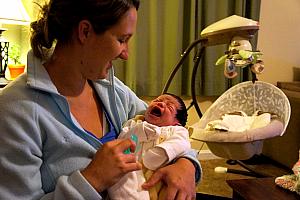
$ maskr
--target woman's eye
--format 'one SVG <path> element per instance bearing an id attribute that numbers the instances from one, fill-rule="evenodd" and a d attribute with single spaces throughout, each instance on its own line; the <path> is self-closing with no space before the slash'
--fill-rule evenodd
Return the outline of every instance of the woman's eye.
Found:
<path id="1" fill-rule="evenodd" d="M 121 37 L 123 38 L 119 38 L 118 40 L 121 44 L 126 43 L 129 41 L 130 37 Z"/>
<path id="2" fill-rule="evenodd" d="M 121 44 L 126 42 L 126 39 L 120 39 L 118 40 Z"/>

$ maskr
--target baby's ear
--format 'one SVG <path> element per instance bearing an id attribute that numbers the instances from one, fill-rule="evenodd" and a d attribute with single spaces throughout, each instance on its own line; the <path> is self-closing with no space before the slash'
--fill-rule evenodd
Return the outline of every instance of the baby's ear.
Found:
<path id="1" fill-rule="evenodd" d="M 182 124 L 178 122 L 174 125 L 182 126 Z"/>

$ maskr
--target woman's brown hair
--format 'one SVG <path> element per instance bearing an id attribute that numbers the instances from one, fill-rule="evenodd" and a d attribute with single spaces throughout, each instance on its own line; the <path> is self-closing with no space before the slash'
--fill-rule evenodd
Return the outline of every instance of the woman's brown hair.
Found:
<path id="1" fill-rule="evenodd" d="M 68 43 L 71 39 L 73 31 L 78 25 L 81 20 L 89 20 L 91 23 L 96 33 L 100 34 L 104 32 L 119 21 L 122 16 L 132 7 L 135 7 L 137 11 L 139 7 L 139 0 L 50 0 L 48 4 L 40 6 L 41 10 L 40 16 L 37 21 L 31 22 L 31 47 L 33 50 L 34 55 L 40 58 L 44 58 L 46 49 L 50 49 L 55 41 L 63 43 Z"/>

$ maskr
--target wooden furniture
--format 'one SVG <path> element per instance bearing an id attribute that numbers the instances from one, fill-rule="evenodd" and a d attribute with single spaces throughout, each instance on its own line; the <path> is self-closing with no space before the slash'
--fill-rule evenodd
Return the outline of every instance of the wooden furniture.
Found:
<path id="1" fill-rule="evenodd" d="M 231 198 L 224 197 L 220 196 L 213 195 L 201 193 L 197 193 L 196 196 L 196 200 L 231 200 Z"/>
<path id="2" fill-rule="evenodd" d="M 276 161 L 290 168 L 291 169 L 296 162 L 297 162 L 299 158 L 300 140 L 299 128 L 300 128 L 300 81 L 295 81 L 291 82 L 278 82 L 277 85 L 286 95 L 290 101 L 291 109 L 291 113 L 290 120 L 288 126 L 284 135 L 280 137 L 276 137 L 268 140 L 265 140 L 263 148 L 263 154 Z"/>
<path id="3" fill-rule="evenodd" d="M 300 195 L 297 195 L 297 193 L 284 189 L 278 186 L 274 183 L 275 177 L 270 177 L 272 178 L 264 178 L 244 179 L 228 180 L 226 181 L 229 186 L 233 189 L 233 194 L 232 198 L 238 200 L 258 200 L 262 199 L 275 200 L 298 200 L 300 199 Z"/>

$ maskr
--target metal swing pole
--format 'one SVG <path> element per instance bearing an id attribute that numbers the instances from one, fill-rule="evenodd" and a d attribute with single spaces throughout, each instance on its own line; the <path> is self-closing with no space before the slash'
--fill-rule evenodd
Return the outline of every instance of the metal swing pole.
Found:
<path id="1" fill-rule="evenodd" d="M 207 39 L 203 39 L 199 38 L 201 39 L 196 40 L 188 46 L 184 52 L 181 56 L 181 58 L 173 69 L 164 87 L 162 91 L 162 94 L 167 92 L 168 89 L 174 77 L 179 69 L 182 65 L 184 61 L 189 54 L 192 49 L 198 44 L 201 43 L 202 45 L 206 43 Z"/>
<path id="2" fill-rule="evenodd" d="M 167 92 L 172 81 L 177 72 L 182 65 L 188 55 L 189 55 L 190 51 L 196 47 L 196 45 L 200 44 L 201 45 L 198 51 L 195 52 L 194 61 L 194 66 L 192 71 L 191 88 L 192 100 L 191 104 L 188 108 L 188 109 L 192 106 L 194 106 L 198 115 L 201 119 L 202 113 L 198 105 L 196 95 L 196 86 L 195 88 L 196 80 L 196 73 L 201 59 L 204 53 L 205 46 L 208 41 L 208 39 L 204 39 L 202 38 L 198 39 L 198 0 L 195 0 L 195 41 L 189 45 L 181 56 L 181 58 L 176 65 L 172 71 L 162 91 L 162 94 Z"/>

